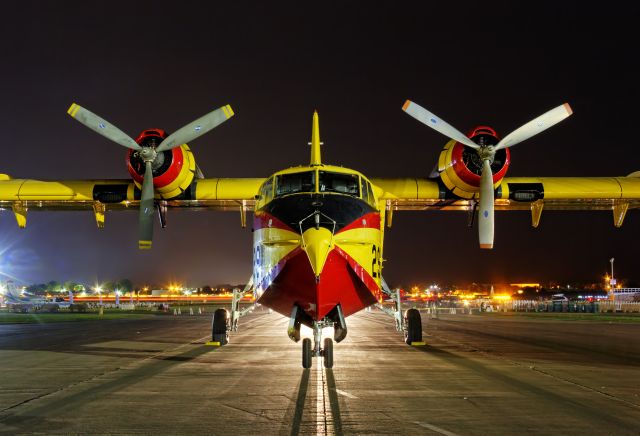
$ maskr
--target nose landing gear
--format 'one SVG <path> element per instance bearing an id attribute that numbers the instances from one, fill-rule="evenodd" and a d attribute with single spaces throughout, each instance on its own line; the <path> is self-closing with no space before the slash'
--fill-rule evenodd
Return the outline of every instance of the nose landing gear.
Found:
<path id="1" fill-rule="evenodd" d="M 312 367 L 312 357 L 323 357 L 324 368 L 332 368 L 334 363 L 333 354 L 333 343 L 342 341 L 347 336 L 347 327 L 340 303 L 335 308 L 321 321 L 315 321 L 298 306 L 296 304 L 292 309 L 289 325 L 287 332 L 291 340 L 298 342 L 301 338 L 300 328 L 302 324 L 312 327 L 314 336 L 313 341 L 309 338 L 302 339 L 302 366 L 306 369 Z M 322 330 L 327 327 L 334 327 L 334 339 L 326 338 L 322 341 Z"/>
<path id="2" fill-rule="evenodd" d="M 328 322 L 324 321 L 322 322 L 313 322 L 314 342 L 314 346 L 312 350 L 312 342 L 310 338 L 304 338 L 302 342 L 302 366 L 306 369 L 311 368 L 312 364 L 312 357 L 322 357 L 325 368 L 333 368 L 333 340 L 330 338 L 324 338 L 324 347 L 321 346 L 322 342 L 322 328 L 333 325 L 333 322 Z"/>

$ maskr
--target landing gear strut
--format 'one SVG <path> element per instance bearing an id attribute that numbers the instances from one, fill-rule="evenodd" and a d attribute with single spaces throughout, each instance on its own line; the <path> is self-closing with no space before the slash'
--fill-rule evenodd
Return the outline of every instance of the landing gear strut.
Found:
<path id="1" fill-rule="evenodd" d="M 422 342 L 422 325 L 420 312 L 414 308 L 409 309 L 402 316 L 402 302 L 399 288 L 393 292 L 382 278 L 381 284 L 383 292 L 393 300 L 393 309 L 380 304 L 377 305 L 380 310 L 394 317 L 397 331 L 403 333 L 406 344 L 410 345 Z"/>
<path id="2" fill-rule="evenodd" d="M 233 293 L 231 307 L 231 314 L 225 309 L 217 309 L 214 314 L 212 321 L 212 342 L 218 342 L 220 346 L 226 345 L 229 341 L 229 331 L 238 331 L 238 324 L 240 317 L 244 316 L 255 308 L 255 304 L 245 309 L 240 309 L 240 303 L 245 294 L 251 290 L 253 286 L 253 279 L 252 277 L 244 289 L 245 290 L 233 289 Z M 254 294 L 255 297 L 255 289 Z"/>

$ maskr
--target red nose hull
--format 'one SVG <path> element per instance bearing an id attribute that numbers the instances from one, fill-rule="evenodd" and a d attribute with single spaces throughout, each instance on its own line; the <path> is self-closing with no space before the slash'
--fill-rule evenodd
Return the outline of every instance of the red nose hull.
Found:
<path id="1" fill-rule="evenodd" d="M 257 302 L 286 316 L 290 315 L 294 305 L 298 305 L 308 315 L 315 321 L 320 321 L 333 309 L 340 303 L 344 315 L 348 316 L 361 310 L 377 302 L 374 292 L 379 290 L 372 288 L 372 280 L 366 276 L 369 286 L 362 280 L 353 268 L 354 262 L 344 252 L 335 249 L 329 253 L 327 260 L 320 276 L 320 280 L 317 282 L 306 253 L 300 249 L 296 249 L 291 255 L 284 259 L 276 268 L 273 281 L 264 291 Z"/>

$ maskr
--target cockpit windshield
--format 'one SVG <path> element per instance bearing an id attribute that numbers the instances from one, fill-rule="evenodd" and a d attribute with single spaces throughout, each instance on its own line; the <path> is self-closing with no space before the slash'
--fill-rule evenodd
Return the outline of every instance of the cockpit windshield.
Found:
<path id="1" fill-rule="evenodd" d="M 355 174 L 335 173 L 333 172 L 319 171 L 319 192 L 334 192 L 359 197 L 359 176 Z"/>
<path id="2" fill-rule="evenodd" d="M 276 196 L 281 196 L 294 193 L 307 192 L 311 193 L 315 192 L 315 171 L 309 171 L 305 172 L 288 174 L 284 174 L 276 176 Z"/>

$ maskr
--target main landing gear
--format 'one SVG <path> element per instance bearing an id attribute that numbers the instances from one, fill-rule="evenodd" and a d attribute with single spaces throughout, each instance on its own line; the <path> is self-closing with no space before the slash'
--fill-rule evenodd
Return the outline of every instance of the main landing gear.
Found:
<path id="1" fill-rule="evenodd" d="M 237 289 L 233 289 L 231 309 L 231 315 L 225 308 L 217 309 L 214 313 L 212 321 L 212 342 L 218 342 L 220 346 L 226 345 L 229 341 L 229 332 L 238 330 L 238 324 L 240 317 L 244 316 L 255 308 L 255 304 L 244 309 L 240 309 L 240 302 L 246 293 L 250 291 L 253 286 L 253 280 L 252 278 L 243 290 Z"/>
<path id="2" fill-rule="evenodd" d="M 300 328 L 302 323 L 311 324 L 313 331 L 313 341 L 309 338 L 302 339 L 302 364 L 303 368 L 307 369 L 312 367 L 312 357 L 323 357 L 323 363 L 325 368 L 332 368 L 334 363 L 333 352 L 333 343 L 342 341 L 346 337 L 347 329 L 343 314 L 339 304 L 335 309 L 329 314 L 335 316 L 328 316 L 321 321 L 312 321 L 298 306 L 294 306 L 291 316 L 288 332 L 289 337 L 295 342 L 300 341 Z M 322 329 L 328 327 L 334 327 L 334 341 L 330 338 L 326 338 L 322 341 Z"/>
<path id="3" fill-rule="evenodd" d="M 421 316 L 419 311 L 415 308 L 411 308 L 406 311 L 405 316 L 404 335 L 406 344 L 411 345 L 416 342 L 422 342 L 422 329 Z"/>
<path id="4" fill-rule="evenodd" d="M 230 327 L 230 322 L 227 310 L 220 308 L 222 309 L 217 309 L 214 313 L 212 324 L 212 342 L 218 342 L 222 346 L 228 343 Z"/>
<path id="5" fill-rule="evenodd" d="M 399 288 L 394 291 L 389 289 L 383 278 L 382 283 L 382 289 L 384 293 L 391 297 L 393 301 L 393 307 L 392 309 L 381 304 L 377 305 L 380 310 L 394 317 L 397 331 L 404 334 L 405 343 L 409 345 L 424 345 L 422 342 L 422 325 L 420 312 L 414 308 L 409 309 L 402 315 L 402 304 Z"/>

